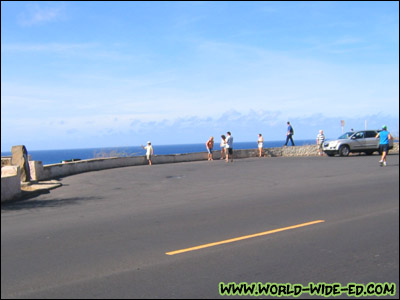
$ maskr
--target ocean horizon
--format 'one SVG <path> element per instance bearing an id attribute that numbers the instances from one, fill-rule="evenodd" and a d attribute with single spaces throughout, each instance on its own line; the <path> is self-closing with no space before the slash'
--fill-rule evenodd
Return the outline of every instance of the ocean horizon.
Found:
<path id="1" fill-rule="evenodd" d="M 123 156 L 121 157 L 138 156 L 143 156 L 147 152 L 140 146 L 129 146 L 125 147 L 103 147 L 95 148 L 73 149 L 45 150 L 31 150 L 27 149 L 28 153 L 34 161 L 42 161 L 43 165 L 60 163 L 63 161 L 77 159 L 81 160 L 106 157 Z M 207 152 L 205 143 L 197 143 L 195 144 L 185 144 L 163 145 L 153 145 L 154 155 L 183 154 L 188 153 Z M 234 150 L 251 149 L 257 149 L 257 142 L 234 142 Z M 279 141 L 264 141 L 264 148 L 269 148 L 280 147 L 286 142 L 281 140 Z M 315 144 L 315 140 L 296 140 L 295 142 L 297 146 L 299 146 Z M 214 145 L 214 151 L 220 151 L 221 149 L 218 141 L 216 141 Z M 1 152 L 1 156 L 10 156 L 12 152 Z"/>

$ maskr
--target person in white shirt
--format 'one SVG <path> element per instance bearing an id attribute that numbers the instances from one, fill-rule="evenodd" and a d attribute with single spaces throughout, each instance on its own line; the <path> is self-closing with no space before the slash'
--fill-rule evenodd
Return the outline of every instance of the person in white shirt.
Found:
<path id="1" fill-rule="evenodd" d="M 323 156 L 323 144 L 325 140 L 325 136 L 323 132 L 323 130 L 320 130 L 316 140 L 317 142 L 319 154 L 321 156 Z"/>
<path id="2" fill-rule="evenodd" d="M 151 157 L 154 153 L 154 151 L 150 141 L 148 141 L 147 144 L 148 145 L 144 147 L 143 144 L 141 147 L 146 150 L 146 157 L 149 162 L 150 167 L 152 164 Z"/>
<path id="3" fill-rule="evenodd" d="M 226 139 L 225 135 L 221 135 L 221 141 L 220 145 L 221 151 L 221 155 L 220 159 L 222 160 L 225 159 L 226 153 Z"/>
<path id="4" fill-rule="evenodd" d="M 263 144 L 264 140 L 261 133 L 259 134 L 258 143 L 259 157 L 262 157 L 263 149 Z"/>
<path id="5" fill-rule="evenodd" d="M 229 162 L 229 158 L 231 158 L 231 162 L 233 162 L 233 137 L 232 137 L 230 132 L 227 132 L 226 145 L 226 162 Z"/>

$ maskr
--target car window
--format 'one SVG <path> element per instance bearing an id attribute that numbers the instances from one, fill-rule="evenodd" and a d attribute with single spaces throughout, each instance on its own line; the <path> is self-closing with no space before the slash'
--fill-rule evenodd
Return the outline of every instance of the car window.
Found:
<path id="1" fill-rule="evenodd" d="M 355 138 L 357 139 L 364 138 L 364 132 L 358 132 L 355 134 Z"/>
<path id="2" fill-rule="evenodd" d="M 345 133 L 338 138 L 339 139 L 348 139 L 352 134 L 353 136 L 354 132 L 347 132 Z"/>
<path id="3" fill-rule="evenodd" d="M 366 131 L 366 133 L 365 137 L 368 138 L 375 138 L 375 137 L 377 133 L 376 131 Z"/>

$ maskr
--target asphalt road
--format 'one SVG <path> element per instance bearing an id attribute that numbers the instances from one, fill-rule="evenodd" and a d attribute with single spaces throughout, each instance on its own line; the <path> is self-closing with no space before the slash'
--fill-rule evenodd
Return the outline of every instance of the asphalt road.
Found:
<path id="1" fill-rule="evenodd" d="M 323 282 L 347 284 L 351 283 L 387 282 L 399 285 L 399 155 L 390 155 L 387 167 L 378 167 L 378 156 L 283 158 L 253 158 L 237 160 L 228 164 L 223 161 L 201 162 L 131 167 L 80 174 L 61 179 L 63 186 L 27 200 L 1 206 L 1 298 L 219 298 L 219 283 L 260 282 L 302 284 Z M 200 249 L 172 255 L 166 253 L 302 224 L 317 220 L 323 222 Z"/>

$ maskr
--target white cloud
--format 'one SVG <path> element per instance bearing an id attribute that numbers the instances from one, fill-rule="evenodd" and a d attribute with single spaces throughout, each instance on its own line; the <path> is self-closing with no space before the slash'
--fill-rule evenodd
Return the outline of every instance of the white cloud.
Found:
<path id="1" fill-rule="evenodd" d="M 29 4 L 26 9 L 27 10 L 21 13 L 18 18 L 18 21 L 21 26 L 31 26 L 43 24 L 51 22 L 57 21 L 63 18 L 63 15 L 65 10 L 65 6 L 63 5 L 55 7 L 49 7 L 47 3 L 47 7 L 40 6 L 37 4 Z"/>
<path id="2" fill-rule="evenodd" d="M 201 143 L 211 135 L 218 137 L 230 130 L 237 141 L 250 141 L 256 138 L 258 133 L 262 133 L 266 140 L 283 140 L 286 132 L 286 121 L 291 121 L 295 129 L 295 139 L 313 139 L 321 128 L 328 138 L 336 138 L 341 132 L 340 117 L 330 117 L 322 113 L 288 118 L 286 112 L 265 110 L 242 112 L 232 109 L 220 112 L 216 117 L 202 117 L 195 114 L 173 118 L 163 115 L 153 115 L 146 118 L 139 114 L 113 115 L 102 114 L 82 116 L 75 116 L 66 118 L 61 115 L 48 117 L 40 120 L 33 117 L 26 117 L 22 119 L 14 118 L 10 120 L 5 120 L 2 115 L 2 150 L 7 151 L 12 145 L 24 143 L 32 150 L 45 148 L 50 149 L 104 147 L 138 145 L 149 139 L 155 144 L 170 144 Z M 347 131 L 351 128 L 363 129 L 365 120 L 367 120 L 369 128 L 379 128 L 384 124 L 388 125 L 391 132 L 398 136 L 399 124 L 399 119 L 386 114 L 372 114 L 355 117 L 345 117 Z M 3 127 L 3 122 L 8 125 Z"/>

